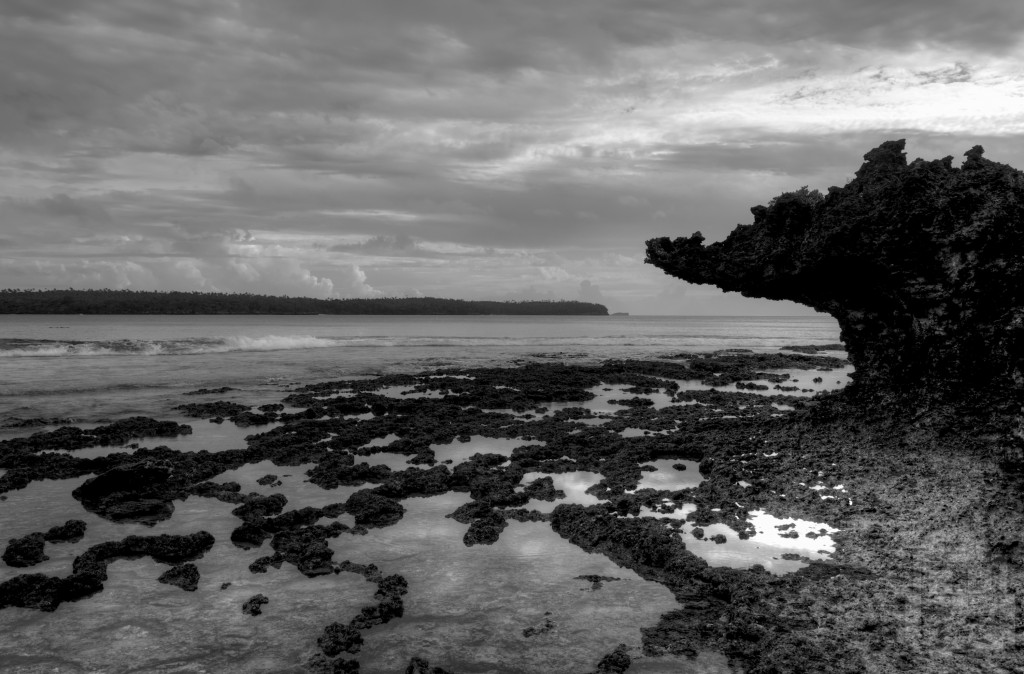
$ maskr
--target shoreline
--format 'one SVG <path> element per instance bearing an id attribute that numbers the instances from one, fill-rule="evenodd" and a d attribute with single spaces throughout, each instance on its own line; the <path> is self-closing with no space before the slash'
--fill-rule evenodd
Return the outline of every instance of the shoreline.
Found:
<path id="1" fill-rule="evenodd" d="M 199 425 L 209 417 L 283 424 L 268 432 L 252 425 L 247 447 L 198 456 L 159 448 L 87 458 L 45 456 L 45 447 L 70 438 L 44 435 L 27 447 L 10 440 L 0 443 L 0 490 L 34 479 L 122 472 L 77 497 L 87 511 L 122 522 L 168 519 L 182 498 L 197 497 L 239 506 L 235 541 L 276 550 L 266 564 L 292 563 L 311 578 L 340 570 L 327 542 L 350 531 L 389 530 L 413 500 L 435 494 L 468 493 L 472 500 L 449 515 L 466 525 L 466 546 L 495 544 L 511 521 L 547 522 L 561 538 L 588 552 L 600 552 L 623 567 L 670 590 L 681 607 L 642 629 L 642 646 L 605 654 L 607 663 L 723 652 L 737 668 L 765 671 L 892 671 L 893 666 L 919 671 L 1009 671 L 1019 652 L 1014 626 L 1021 606 L 1007 588 L 1019 587 L 1020 568 L 984 553 L 1003 530 L 1020 524 L 1007 480 L 969 421 L 955 422 L 955 409 L 910 424 L 898 408 L 866 408 L 837 393 L 812 399 L 770 398 L 747 392 L 684 390 L 667 382 L 708 378 L 750 381 L 767 368 L 765 354 L 694 354 L 688 362 L 618 361 L 598 367 L 534 363 L 510 369 L 446 370 L 304 386 L 282 399 L 280 409 L 243 410 L 216 404 L 225 391 L 182 397 Z M 834 554 L 786 575 L 710 566 L 686 547 L 698 547 L 692 528 L 726 525 L 742 540 L 750 513 L 757 510 L 836 526 Z M 313 463 L 308 479 L 322 489 L 351 485 L 366 494 L 285 524 L 282 513 L 211 479 L 227 468 L 269 459 L 282 468 Z M 549 515 L 527 509 L 517 485 L 526 472 L 559 475 L 583 469 L 603 475 L 593 491 L 600 505 L 556 505 Z M 474 436 L 541 439 L 545 445 L 522 445 L 500 461 L 484 457 L 455 464 L 437 463 L 432 447 Z M 662 459 L 699 461 L 702 482 L 685 490 L 636 490 L 644 462 Z M 119 427 L 100 435 L 100 443 L 159 445 L 159 438 L 131 439 L 155 429 L 140 421 L 140 428 Z M 584 409 L 593 388 L 621 387 L 605 420 Z M 380 452 L 412 457 L 404 471 L 378 470 L 369 461 Z M 381 590 L 389 620 L 401 620 L 402 593 Z M 540 479 L 527 486 L 531 498 L 555 498 L 554 483 Z M 388 386 L 448 398 L 377 395 Z M 816 357 L 789 353 L 786 362 L 838 366 Z M 327 655 L 311 656 L 324 667 L 359 655 Z M 694 504 L 683 528 L 670 511 Z M 364 441 L 391 435 L 400 440 L 364 449 Z M 315 655 L 317 634 L 311 633 L 305 646 Z M 823 498 L 818 482 L 828 489 L 844 497 Z M 647 430 L 650 435 L 623 436 L 627 429 Z M 652 401 L 667 394 L 673 402 L 659 407 Z M 97 444 L 87 432 L 77 442 Z M 0 600 L 12 596 L 5 580 Z M 355 515 L 352 527 L 336 519 Z M 771 401 L 795 408 L 782 413 Z M 642 508 L 665 517 L 639 516 Z M 554 411 L 540 409 L 563 400 Z"/>

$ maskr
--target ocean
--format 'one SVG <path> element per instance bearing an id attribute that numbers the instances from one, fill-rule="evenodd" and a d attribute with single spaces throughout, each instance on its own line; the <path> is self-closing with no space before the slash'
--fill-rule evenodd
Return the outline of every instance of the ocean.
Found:
<path id="1" fill-rule="evenodd" d="M 440 367 L 508 366 L 531 361 L 594 362 L 611 358 L 650 358 L 682 351 L 706 351 L 729 348 L 773 351 L 785 345 L 838 343 L 839 327 L 831 317 L 467 316 L 155 316 L 7 315 L 0 317 L 0 421 L 33 418 L 71 418 L 88 424 L 128 415 L 166 416 L 188 390 L 229 386 L 263 399 L 295 384 L 386 373 L 410 373 Z M 0 438 L 10 434 L 0 428 Z"/>
<path id="2" fill-rule="evenodd" d="M 192 435 L 142 440 L 143 446 L 165 445 L 182 452 L 246 447 L 245 436 L 269 430 L 184 417 L 174 406 L 197 400 L 229 400 L 252 406 L 278 402 L 299 384 L 388 373 L 413 373 L 440 367 L 508 366 L 534 362 L 589 363 L 611 358 L 655 358 L 680 352 L 738 348 L 772 352 L 786 345 L 837 343 L 839 328 L 830 317 L 765 317 L 149 316 L 59 316 L 0 316 L 0 440 L 54 428 L 61 422 L 87 427 L 138 414 L 192 425 Z M 351 572 L 307 578 L 289 563 L 263 574 L 249 567 L 269 546 L 243 551 L 229 541 L 239 522 L 231 504 L 195 495 L 174 502 L 173 516 L 152 526 L 112 522 L 84 509 L 70 494 L 91 476 L 38 480 L 0 496 L 0 543 L 79 518 L 88 528 L 78 542 L 45 544 L 46 560 L 27 569 L 0 564 L 0 583 L 28 572 L 67 577 L 76 557 L 95 545 L 133 535 L 212 533 L 217 543 L 195 563 L 200 573 L 198 588 L 191 593 L 155 580 L 167 567 L 149 558 L 120 560 L 110 564 L 102 592 L 47 612 L 23 608 L 0 609 L 0 671 L 20 674 L 108 672 L 305 672 L 326 624 L 346 622 L 375 601 L 376 585 Z M 669 589 L 557 535 L 547 523 L 511 521 L 494 544 L 467 546 L 462 539 L 468 527 L 448 516 L 472 500 L 467 492 L 451 491 L 438 495 L 405 498 L 403 518 L 394 525 L 328 540 L 335 560 L 377 565 L 383 574 L 400 574 L 409 584 L 402 617 L 363 631 L 358 658 L 363 674 L 405 671 L 414 656 L 457 673 L 591 672 L 602 656 L 621 643 L 633 658 L 629 672 L 731 673 L 725 655 L 704 651 L 695 656 L 644 653 L 641 630 L 679 606 Z M 693 539 L 691 522 L 678 529 L 692 551 L 713 566 L 749 568 L 756 563 L 779 575 L 835 550 L 823 523 L 773 518 L 771 513 L 751 512 L 758 534 L 744 541 L 722 523 L 709 526 L 702 540 Z M 340 503 L 370 484 L 323 489 L 306 479 L 313 464 L 280 467 L 264 460 L 215 475 L 214 483 L 237 482 L 243 494 L 283 494 L 289 510 Z M 430 445 L 438 460 L 455 466 L 477 452 L 510 455 L 530 439 L 472 436 L 465 442 Z M 638 488 L 678 490 L 702 481 L 697 463 L 661 459 L 650 464 Z M 526 507 L 549 513 L 558 503 L 598 503 L 587 491 L 602 475 L 581 470 L 550 476 L 567 497 L 555 502 L 531 501 Z M 595 399 L 584 406 L 610 417 L 629 394 L 620 386 L 594 388 Z M 412 470 L 406 455 L 386 452 L 391 436 L 370 442 L 386 450 L 364 460 L 396 470 Z M 75 449 L 81 459 L 137 450 L 131 446 Z M 259 592 L 270 599 L 260 616 L 245 615 L 241 605 Z M 197 389 L 229 386 L 234 390 L 211 396 L 184 396 Z M 18 420 L 41 418 L 55 422 L 17 429 Z M 798 540 L 780 536 L 780 527 L 801 531 Z M 669 405 L 668 396 L 653 394 L 655 405 Z M 718 532 L 729 539 L 724 545 L 709 541 Z M 682 518 L 696 506 L 686 505 L 674 516 Z M 627 427 L 623 438 L 646 433 Z M 352 514 L 337 519 L 351 527 Z M 527 473 L 522 485 L 542 474 Z"/>

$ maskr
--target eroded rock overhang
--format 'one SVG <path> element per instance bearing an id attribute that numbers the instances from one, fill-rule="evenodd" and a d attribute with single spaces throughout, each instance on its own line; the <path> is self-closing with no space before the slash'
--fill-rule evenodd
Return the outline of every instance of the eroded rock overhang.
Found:
<path id="1" fill-rule="evenodd" d="M 777 196 L 766 206 L 753 206 L 754 223 L 739 226 L 723 241 L 707 245 L 699 231 L 688 238 L 657 238 L 647 241 L 647 262 L 684 281 L 716 286 L 748 296 L 799 302 L 838 319 L 859 388 L 950 398 L 981 390 L 1018 397 L 1024 383 L 1024 172 L 984 158 L 980 145 L 970 149 L 961 167 L 954 167 L 952 158 L 906 161 L 904 140 L 886 142 L 864 155 L 865 162 L 848 185 L 828 188 L 826 195 L 806 188 Z"/>

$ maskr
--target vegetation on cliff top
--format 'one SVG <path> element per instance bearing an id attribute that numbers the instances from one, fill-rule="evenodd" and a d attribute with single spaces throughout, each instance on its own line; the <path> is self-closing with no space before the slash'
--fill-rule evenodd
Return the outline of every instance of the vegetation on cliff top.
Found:
<path id="1" fill-rule="evenodd" d="M 7 290 L 0 290 L 0 314 L 239 314 L 284 315 L 288 314 L 385 315 L 608 315 L 607 307 L 599 304 L 576 301 L 478 301 L 434 298 L 323 299 L 247 294 L 113 290 Z"/>

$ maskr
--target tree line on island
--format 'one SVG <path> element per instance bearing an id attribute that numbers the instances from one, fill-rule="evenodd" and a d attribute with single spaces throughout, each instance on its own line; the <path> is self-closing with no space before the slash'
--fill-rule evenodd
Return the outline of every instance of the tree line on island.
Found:
<path id="1" fill-rule="evenodd" d="M 428 297 L 389 298 L 325 299 L 250 294 L 166 291 L 103 290 L 34 290 L 0 289 L 0 314 L 262 314 L 266 315 L 309 314 L 361 315 L 608 315 L 608 309 L 602 304 L 568 300 L 493 301 L 449 299 Z"/>

